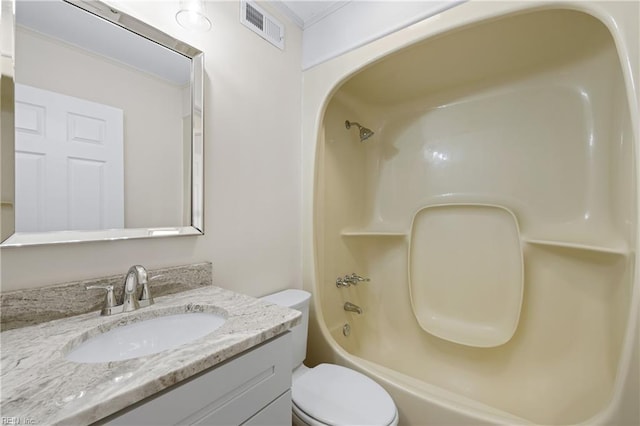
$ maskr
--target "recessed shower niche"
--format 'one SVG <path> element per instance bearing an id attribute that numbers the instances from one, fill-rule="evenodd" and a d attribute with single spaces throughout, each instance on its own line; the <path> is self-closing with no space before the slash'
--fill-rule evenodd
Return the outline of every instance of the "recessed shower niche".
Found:
<path id="1" fill-rule="evenodd" d="M 464 27 L 429 38 L 377 60 L 344 81 L 328 99 L 316 152 L 314 215 L 316 285 L 325 324 L 337 344 L 356 360 L 391 381 L 397 379 L 431 394 L 454 395 L 471 405 L 522 423 L 565 424 L 586 421 L 609 404 L 618 374 L 630 309 L 636 241 L 636 178 L 633 130 L 623 70 L 611 33 L 597 18 L 574 10 L 553 9 L 523 12 Z M 355 271 L 372 281 L 336 290 L 334 278 Z M 346 300 L 363 307 L 364 315 L 349 316 L 350 336 L 341 335 L 346 315 L 339 309 Z M 345 120 L 354 120 L 374 133 L 363 142 L 356 131 L 345 129 Z"/>

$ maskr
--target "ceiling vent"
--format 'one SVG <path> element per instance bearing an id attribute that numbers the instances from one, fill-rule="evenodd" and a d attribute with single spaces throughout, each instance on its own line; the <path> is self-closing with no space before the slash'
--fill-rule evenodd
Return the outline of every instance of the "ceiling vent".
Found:
<path id="1" fill-rule="evenodd" d="M 284 50 L 284 26 L 278 21 L 267 13 L 255 3 L 243 0 L 241 3 L 241 14 L 240 19 L 241 23 L 259 35 L 263 38 L 279 48 Z"/>

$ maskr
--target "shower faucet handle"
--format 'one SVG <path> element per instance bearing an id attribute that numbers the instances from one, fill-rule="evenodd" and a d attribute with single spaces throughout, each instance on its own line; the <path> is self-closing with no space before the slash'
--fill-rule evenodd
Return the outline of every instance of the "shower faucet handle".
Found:
<path id="1" fill-rule="evenodd" d="M 369 282 L 370 280 L 370 278 L 361 277 L 355 273 L 350 274 L 352 275 L 346 276 L 345 277 L 346 280 L 347 278 L 350 280 L 351 284 L 355 285 L 361 282 Z"/>
<path id="2" fill-rule="evenodd" d="M 336 280 L 336 287 L 340 288 L 343 287 L 348 287 L 352 284 L 350 280 L 346 279 L 349 277 L 344 276 L 346 277 L 338 277 Z"/>
<path id="3" fill-rule="evenodd" d="M 356 285 L 361 282 L 368 282 L 371 280 L 368 278 L 362 277 L 356 274 L 355 272 L 350 275 L 346 275 L 343 277 L 338 277 L 336 280 L 336 286 L 339 288 L 344 287 L 348 287 L 352 285 Z"/>

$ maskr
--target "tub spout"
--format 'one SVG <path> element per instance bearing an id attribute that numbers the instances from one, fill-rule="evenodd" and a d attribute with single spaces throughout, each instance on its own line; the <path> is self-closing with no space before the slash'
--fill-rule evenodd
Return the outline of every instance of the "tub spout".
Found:
<path id="1" fill-rule="evenodd" d="M 354 312 L 358 314 L 362 314 L 362 309 L 358 306 L 350 302 L 345 302 L 344 307 L 344 309 L 345 311 Z"/>

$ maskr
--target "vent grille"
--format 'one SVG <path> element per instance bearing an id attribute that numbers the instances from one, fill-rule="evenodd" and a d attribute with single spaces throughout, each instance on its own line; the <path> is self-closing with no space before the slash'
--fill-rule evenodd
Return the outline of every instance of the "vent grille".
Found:
<path id="1" fill-rule="evenodd" d="M 250 23 L 257 27 L 259 30 L 263 31 L 263 25 L 264 15 L 262 14 L 256 9 L 249 4 L 246 4 L 246 20 Z"/>
<path id="2" fill-rule="evenodd" d="M 241 14 L 240 19 L 241 23 L 259 35 L 263 38 L 279 48 L 284 50 L 284 26 L 278 21 L 265 12 L 265 11 L 254 3 L 242 0 L 241 3 Z"/>

